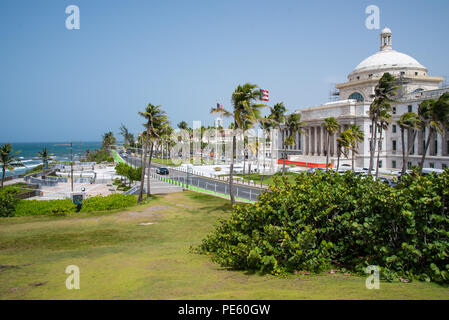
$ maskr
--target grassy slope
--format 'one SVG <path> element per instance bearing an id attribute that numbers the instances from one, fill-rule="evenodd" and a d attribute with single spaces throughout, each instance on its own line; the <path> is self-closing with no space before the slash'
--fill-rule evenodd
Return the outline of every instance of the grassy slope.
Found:
<path id="1" fill-rule="evenodd" d="M 365 278 L 335 274 L 291 276 L 280 278 L 269 275 L 250 275 L 244 272 L 228 271 L 211 262 L 208 256 L 189 253 L 190 246 L 199 244 L 204 235 L 211 231 L 218 217 L 227 217 L 230 208 L 226 200 L 192 192 L 157 196 L 149 205 L 132 208 L 124 212 L 87 214 L 80 214 L 70 217 L 29 217 L 0 219 L 0 299 L 210 299 L 434 299 L 449 299 L 449 290 L 437 285 L 418 282 L 408 283 L 381 283 L 381 290 L 366 290 Z M 79 266 L 81 274 L 81 290 L 67 290 L 65 286 L 65 268 L 72 264 Z M 139 222 L 156 222 L 148 226 L 138 226 Z"/>
<path id="2" fill-rule="evenodd" d="M 274 177 L 282 178 L 282 173 L 276 173 L 275 175 L 269 176 L 265 175 L 262 183 L 266 185 L 270 185 L 274 184 Z M 257 183 L 260 183 L 260 179 L 261 175 L 258 173 L 251 173 L 250 175 L 246 174 L 245 175 L 244 180 L 247 181 L 252 180 Z M 294 182 L 298 174 L 290 172 L 286 172 L 284 175 L 288 180 L 290 182 Z M 236 174 L 233 176 L 238 177 L 242 177 L 242 174 Z"/>

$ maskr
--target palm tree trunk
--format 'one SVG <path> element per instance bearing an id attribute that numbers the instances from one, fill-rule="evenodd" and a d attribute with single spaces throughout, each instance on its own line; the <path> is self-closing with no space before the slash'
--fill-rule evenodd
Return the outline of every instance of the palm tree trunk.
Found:
<path id="1" fill-rule="evenodd" d="M 263 180 L 264 179 L 266 163 L 266 136 L 267 134 L 264 129 L 263 134 L 264 132 L 263 147 L 263 157 L 262 155 L 263 163 L 263 168 L 262 177 L 261 184 Z"/>
<path id="2" fill-rule="evenodd" d="M 408 140 L 407 138 L 407 141 L 408 147 L 406 155 L 406 161 L 408 161 L 408 157 L 411 153 L 413 150 L 417 132 L 416 130 L 411 130 L 413 131 L 412 136 L 413 137 L 409 140 L 413 143 L 410 144 Z M 410 136 L 410 134 L 407 135 Z"/>
<path id="3" fill-rule="evenodd" d="M 403 163 L 401 173 L 401 175 L 404 175 L 406 171 L 406 163 L 407 159 L 406 152 L 406 148 L 408 151 L 408 146 L 405 145 L 405 131 L 402 127 L 401 130 L 401 137 L 402 151 Z"/>
<path id="4" fill-rule="evenodd" d="M 246 153 L 245 140 L 243 140 L 243 145 L 244 143 L 243 150 L 243 170 L 242 174 L 243 178 L 245 177 L 245 173 L 246 173 L 245 169 L 246 161 Z M 244 139 L 245 139 L 244 135 L 243 138 Z"/>
<path id="5" fill-rule="evenodd" d="M 429 126 L 429 134 L 425 145 L 425 149 L 423 152 L 423 154 L 420 162 L 419 169 L 420 174 L 422 174 L 422 171 L 424 164 L 426 156 L 431 140 L 431 139 L 433 135 L 433 131 Z"/>
<path id="6" fill-rule="evenodd" d="M 355 172 L 354 162 L 355 156 L 355 151 L 354 151 L 357 146 L 354 146 L 354 147 L 351 152 L 351 159 L 352 167 L 352 171 Z"/>
<path id="7" fill-rule="evenodd" d="M 233 189 L 233 176 L 234 160 L 234 156 L 236 152 L 236 140 L 235 133 L 233 134 L 232 147 L 232 152 L 230 166 L 230 173 L 229 178 L 230 176 L 229 185 L 230 197 L 231 201 L 231 205 L 235 205 L 235 199 Z"/>
<path id="8" fill-rule="evenodd" d="M 329 157 L 330 141 L 330 134 L 328 130 L 327 135 L 327 141 L 326 158 L 326 171 L 328 171 L 329 165 Z"/>
<path id="9" fill-rule="evenodd" d="M 339 166 L 340 162 L 341 151 L 339 149 L 337 153 L 338 153 L 337 169 L 337 172 L 339 170 Z"/>
<path id="10" fill-rule="evenodd" d="M 152 141 L 151 143 L 149 159 L 148 173 L 147 182 L 147 196 L 149 197 L 151 195 L 150 190 L 150 182 L 151 164 L 152 160 L 153 152 L 154 143 Z"/>
<path id="11" fill-rule="evenodd" d="M 5 166 L 3 166 L 2 169 L 2 173 L 1 186 L 3 189 L 5 176 L 6 169 L 5 171 Z"/>
<path id="12" fill-rule="evenodd" d="M 380 158 L 382 143 L 382 138 L 383 130 L 381 127 L 381 130 L 379 138 L 378 151 L 376 167 L 376 181 L 378 177 L 378 175 Z"/>
<path id="13" fill-rule="evenodd" d="M 369 173 L 367 174 L 371 175 L 372 174 L 372 170 L 374 166 L 374 157 L 377 139 L 377 123 L 376 119 L 373 119 L 372 121 L 372 125 L 373 131 L 371 134 L 371 141 L 370 156 Z"/>
<path id="14" fill-rule="evenodd" d="M 143 192 L 145 177 L 146 161 L 148 142 L 148 135 L 144 143 L 144 149 L 141 160 L 141 183 L 140 188 L 138 202 L 140 203 L 142 200 L 143 196 Z"/>
<path id="15" fill-rule="evenodd" d="M 283 160 L 283 164 L 282 175 L 286 174 L 285 173 L 286 161 L 287 148 L 284 140 L 284 149 Z"/>

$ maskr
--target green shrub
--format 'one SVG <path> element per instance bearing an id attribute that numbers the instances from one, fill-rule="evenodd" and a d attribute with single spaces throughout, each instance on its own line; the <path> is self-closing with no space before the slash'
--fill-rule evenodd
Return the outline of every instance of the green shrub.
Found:
<path id="1" fill-rule="evenodd" d="M 317 272 L 335 265 L 361 274 L 369 264 L 381 266 L 381 275 L 386 279 L 404 278 L 449 283 L 449 169 L 439 176 L 407 177 L 394 188 L 367 178 L 363 179 L 350 172 L 341 175 L 330 172 L 314 175 L 300 173 L 293 184 L 285 179 L 262 194 L 255 205 L 237 204 L 229 219 L 221 220 L 216 230 L 205 239 L 199 249 L 202 253 L 211 253 L 214 261 L 224 266 L 239 269 L 278 273 L 299 270 Z"/>
<path id="2" fill-rule="evenodd" d="M 0 217 L 9 217 L 14 216 L 14 214 L 15 208 L 19 200 L 16 195 L 18 193 L 18 189 L 3 188 L 1 189 L 0 190 Z"/>
<path id="3" fill-rule="evenodd" d="M 22 200 L 16 205 L 15 210 L 15 216 L 23 216 L 46 215 L 61 215 L 76 212 L 77 206 L 69 199 L 62 200 L 50 200 L 46 201 L 34 200 Z"/>
<path id="4" fill-rule="evenodd" d="M 81 212 L 103 211 L 116 209 L 120 209 L 135 205 L 137 202 L 136 197 L 132 195 L 114 194 L 105 197 L 101 196 L 90 197 L 86 199 L 83 203 L 81 210 Z"/>

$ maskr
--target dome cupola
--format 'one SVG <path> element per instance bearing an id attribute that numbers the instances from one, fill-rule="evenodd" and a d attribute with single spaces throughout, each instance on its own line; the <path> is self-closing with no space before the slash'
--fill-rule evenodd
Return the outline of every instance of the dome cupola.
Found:
<path id="1" fill-rule="evenodd" d="M 380 35 L 381 44 L 380 47 L 380 51 L 362 61 L 350 74 L 348 78 L 357 78 L 357 76 L 363 74 L 380 74 L 384 72 L 391 72 L 393 73 L 399 71 L 417 71 L 422 74 L 427 72 L 427 69 L 416 60 L 408 55 L 394 50 L 392 48 L 392 31 L 388 28 L 384 28 Z"/>

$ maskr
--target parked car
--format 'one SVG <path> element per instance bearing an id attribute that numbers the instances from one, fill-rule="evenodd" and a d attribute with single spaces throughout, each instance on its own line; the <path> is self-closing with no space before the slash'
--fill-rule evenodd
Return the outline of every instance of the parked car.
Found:
<path id="1" fill-rule="evenodd" d="M 314 173 L 318 173 L 324 171 L 324 169 L 320 168 L 311 168 L 307 169 L 308 174 L 309 173 L 313 173 L 312 174 Z"/>
<path id="2" fill-rule="evenodd" d="M 169 174 L 169 170 L 166 168 L 157 168 L 156 171 L 157 174 L 162 175 L 167 175 Z"/>
<path id="3" fill-rule="evenodd" d="M 432 173 L 439 175 L 437 174 L 441 174 L 445 171 L 444 170 L 432 168 L 423 168 L 422 170 L 422 174 L 424 175 L 428 175 Z"/>

